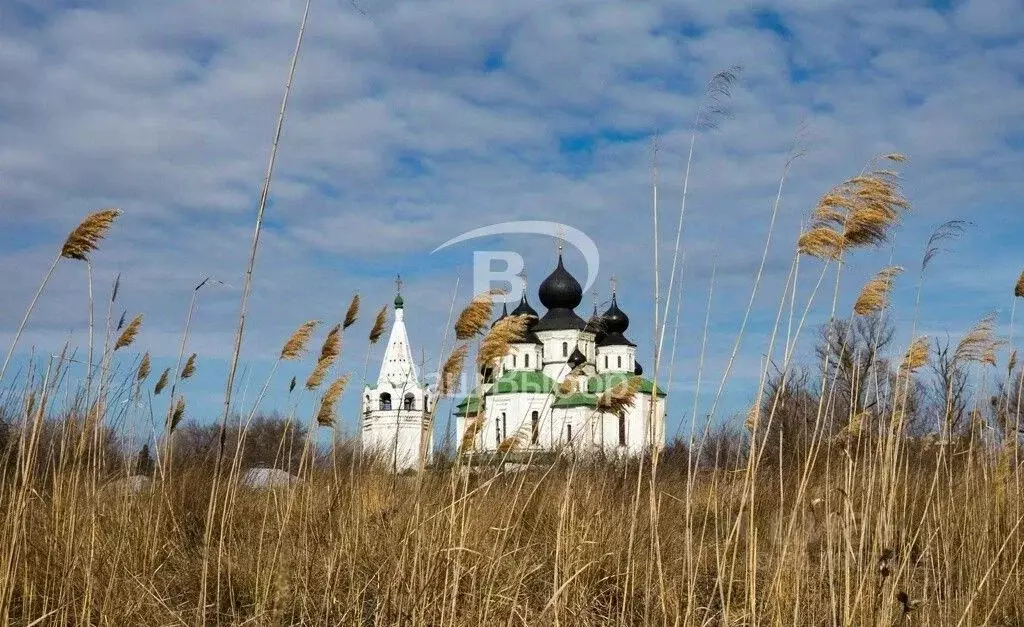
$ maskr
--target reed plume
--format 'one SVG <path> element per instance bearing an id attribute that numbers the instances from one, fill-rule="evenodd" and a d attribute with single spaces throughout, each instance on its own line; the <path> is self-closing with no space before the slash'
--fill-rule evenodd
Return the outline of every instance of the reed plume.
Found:
<path id="1" fill-rule="evenodd" d="M 64 258 L 84 261 L 88 261 L 89 255 L 98 249 L 100 241 L 104 238 L 116 219 L 121 213 L 120 209 L 110 208 L 92 213 L 69 234 L 62 248 L 60 256 Z"/>
<path id="2" fill-rule="evenodd" d="M 136 380 L 140 382 L 145 380 L 149 375 L 151 371 L 151 360 L 150 355 L 147 351 L 143 356 L 136 374 Z"/>
<path id="3" fill-rule="evenodd" d="M 194 375 L 196 369 L 197 353 L 192 353 L 186 362 L 180 374 L 180 379 L 188 379 Z"/>
<path id="4" fill-rule="evenodd" d="M 438 384 L 437 392 L 439 399 L 449 396 L 455 389 L 456 384 L 463 371 L 464 363 L 468 353 L 468 344 L 462 344 L 453 351 L 446 361 L 441 372 L 441 379 Z"/>
<path id="5" fill-rule="evenodd" d="M 314 368 L 310 374 L 305 384 L 307 389 L 312 390 L 318 388 L 322 383 L 325 376 L 339 355 L 341 348 L 341 325 L 335 325 L 328 333 L 322 346 L 320 355 Z"/>
<path id="6" fill-rule="evenodd" d="M 1016 367 L 1018 362 L 1018 356 L 1017 351 L 1015 348 L 1011 353 L 1008 361 L 1007 370 L 1007 374 L 1008 378 L 1012 374 Z"/>
<path id="7" fill-rule="evenodd" d="M 320 407 L 317 416 L 317 421 L 320 426 L 328 427 L 334 425 L 337 417 L 337 404 L 345 388 L 350 376 L 346 374 L 334 380 L 328 388 L 321 401 Z"/>
<path id="8" fill-rule="evenodd" d="M 1015 285 L 1014 290 L 1014 294 L 1015 298 L 1024 298 L 1024 271 L 1022 271 Z"/>
<path id="9" fill-rule="evenodd" d="M 492 295 L 496 292 L 494 290 L 476 295 L 460 314 L 455 324 L 456 337 L 459 341 L 464 341 L 473 337 L 482 332 L 491 319 L 493 306 Z"/>
<path id="10" fill-rule="evenodd" d="M 503 453 L 507 453 L 517 449 L 521 441 L 521 439 L 518 433 L 506 438 L 500 442 L 497 451 Z"/>
<path id="11" fill-rule="evenodd" d="M 127 311 L 128 310 L 124 310 L 121 315 L 115 329 L 116 331 L 120 331 L 124 327 L 126 319 Z"/>
<path id="12" fill-rule="evenodd" d="M 163 372 L 155 385 L 154 390 L 154 395 L 159 395 L 167 385 L 170 371 L 170 368 L 166 368 Z"/>
<path id="13" fill-rule="evenodd" d="M 170 416 L 169 425 L 169 432 L 173 433 L 181 421 L 184 416 L 185 406 L 184 398 L 179 396 L 176 400 Z"/>
<path id="14" fill-rule="evenodd" d="M 126 326 L 116 341 L 113 350 L 116 350 L 130 346 L 136 338 L 141 326 L 143 315 L 139 314 Z"/>
<path id="15" fill-rule="evenodd" d="M 639 377 L 631 376 L 608 389 L 598 397 L 597 404 L 597 408 L 602 411 L 608 413 L 617 413 L 625 410 L 633 406 L 637 391 L 639 390 L 641 381 Z"/>
<path id="16" fill-rule="evenodd" d="M 903 268 L 898 266 L 888 266 L 881 270 L 863 286 L 855 302 L 854 311 L 857 315 L 868 315 L 884 309 L 888 304 L 895 277 L 903 272 Z"/>
<path id="17" fill-rule="evenodd" d="M 358 317 L 360 302 L 360 296 L 356 293 L 352 299 L 345 315 L 342 327 L 343 329 L 347 329 L 355 323 Z"/>
<path id="18" fill-rule="evenodd" d="M 496 322 L 482 341 L 478 353 L 478 365 L 492 365 L 503 356 L 508 353 L 509 348 L 512 343 L 521 340 L 528 326 L 531 317 L 526 315 L 510 315 Z"/>
<path id="19" fill-rule="evenodd" d="M 921 269 L 922 273 L 927 267 L 931 261 L 942 249 L 940 243 L 958 238 L 962 235 L 968 225 L 969 227 L 972 223 L 961 220 L 950 220 L 937 227 L 930 237 L 927 243 L 925 253 L 922 259 Z"/>
<path id="20" fill-rule="evenodd" d="M 289 393 L 293 392 L 296 386 L 297 382 L 297 380 L 295 376 L 293 376 L 290 382 L 289 387 Z"/>
<path id="21" fill-rule="evenodd" d="M 903 197 L 899 188 L 898 174 L 892 170 L 875 169 L 865 174 L 851 178 L 836 186 L 823 195 L 812 212 L 812 227 L 801 236 L 797 246 L 800 253 L 828 260 L 838 260 L 846 249 L 882 245 L 887 241 L 891 228 L 899 223 L 902 213 L 910 208 L 909 202 Z M 906 158 L 895 153 L 883 157 L 897 163 Z"/>
<path id="22" fill-rule="evenodd" d="M 299 326 L 287 340 L 282 349 L 279 358 L 282 360 L 295 360 L 302 356 L 315 328 L 320 324 L 320 320 L 310 320 Z"/>
<path id="23" fill-rule="evenodd" d="M 476 437 L 482 429 L 484 417 L 479 415 L 466 426 L 459 448 L 459 454 L 463 454 L 475 449 L 475 444 Z"/>
<path id="24" fill-rule="evenodd" d="M 977 323 L 959 342 L 954 353 L 954 361 L 958 363 L 974 362 L 985 364 L 996 365 L 995 351 L 1004 343 L 995 335 L 995 314 L 989 314 Z"/>
<path id="25" fill-rule="evenodd" d="M 381 307 L 376 316 L 372 327 L 369 334 L 369 341 L 371 345 L 375 344 L 379 341 L 383 334 L 387 323 L 387 305 Z"/>
<path id="26" fill-rule="evenodd" d="M 744 423 L 745 427 L 752 433 L 754 433 L 758 424 L 761 409 L 759 405 L 754 404 L 748 410 L 746 419 Z"/>
<path id="27" fill-rule="evenodd" d="M 919 336 L 913 340 L 904 354 L 899 370 L 905 373 L 913 373 L 927 363 L 929 356 L 929 342 L 927 336 Z"/>

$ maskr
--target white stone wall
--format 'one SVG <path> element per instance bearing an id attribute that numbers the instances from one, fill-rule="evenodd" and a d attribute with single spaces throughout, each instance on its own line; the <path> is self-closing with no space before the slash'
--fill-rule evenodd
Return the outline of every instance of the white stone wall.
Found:
<path id="1" fill-rule="evenodd" d="M 610 373 L 621 372 L 633 373 L 635 362 L 635 348 L 628 346 L 605 346 L 597 348 L 597 353 L 596 368 L 598 373 L 612 372 Z"/>

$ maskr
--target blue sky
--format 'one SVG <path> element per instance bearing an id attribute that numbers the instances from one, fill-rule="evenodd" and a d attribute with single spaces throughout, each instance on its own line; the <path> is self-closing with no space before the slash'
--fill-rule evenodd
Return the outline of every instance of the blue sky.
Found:
<path id="1" fill-rule="evenodd" d="M 651 299 L 650 144 L 655 133 L 661 137 L 662 252 L 667 260 L 678 210 L 685 153 L 704 83 L 715 71 L 741 64 L 742 78 L 731 99 L 732 117 L 697 140 L 684 238 L 683 299 L 670 428 L 691 410 L 707 293 L 714 259 L 718 264 L 703 387 L 713 390 L 728 358 L 764 243 L 772 201 L 794 135 L 805 155 L 793 165 L 786 183 L 763 284 L 727 395 L 723 416 L 749 402 L 799 228 L 817 197 L 877 154 L 897 150 L 909 154 L 904 189 L 915 207 L 889 250 L 861 253 L 847 267 L 839 310 L 846 311 L 864 278 L 893 259 L 909 269 L 896 286 L 893 315 L 907 343 L 920 252 L 933 227 L 951 218 L 971 219 L 975 226 L 930 268 L 919 329 L 954 337 L 990 310 L 1008 325 L 1011 287 L 1024 263 L 1020 253 L 1024 217 L 1024 8 L 1019 1 L 941 2 L 664 2 L 628 0 L 501 0 L 314 1 L 283 139 L 267 225 L 256 271 L 240 384 L 250 401 L 285 337 L 305 319 L 338 320 L 355 290 L 364 298 L 363 319 L 347 337 L 341 369 L 362 378 L 366 328 L 375 308 L 393 298 L 392 275 L 403 274 L 411 340 L 435 360 L 455 281 L 461 274 L 460 304 L 467 299 L 473 244 L 430 255 L 432 248 L 466 230 L 508 220 L 560 220 L 586 232 L 600 247 L 602 299 L 611 273 L 620 276 L 620 301 L 634 320 L 630 333 L 650 369 Z M 6 345 L 54 249 L 85 213 L 108 205 L 126 211 L 94 262 L 100 292 L 121 272 L 123 309 L 146 314 L 136 349 L 152 351 L 158 371 L 174 358 L 192 286 L 209 274 L 233 286 L 203 290 L 189 349 L 200 353 L 199 374 L 185 386 L 190 418 L 204 419 L 218 412 L 259 186 L 302 3 L 297 0 L 183 0 L 171 3 L 12 1 L 0 13 L 0 228 L 0 336 Z M 86 321 L 84 268 L 69 263 L 61 266 L 21 345 L 54 352 L 67 339 L 82 345 Z M 533 286 L 554 266 L 554 245 L 542 236 L 514 236 L 492 243 L 524 254 Z M 278 372 L 265 407 L 286 409 L 282 390 L 304 364 Z M 342 405 L 345 428 L 354 429 L 357 396 L 351 388 Z M 818 268 L 810 261 L 801 268 L 801 295 Z M 823 298 L 808 323 L 819 324 L 827 313 Z M 583 277 L 582 260 L 569 253 L 570 270 Z"/>

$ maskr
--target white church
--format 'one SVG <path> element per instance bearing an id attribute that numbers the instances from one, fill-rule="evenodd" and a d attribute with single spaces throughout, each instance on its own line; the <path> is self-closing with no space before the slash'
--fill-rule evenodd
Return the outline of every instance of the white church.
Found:
<path id="1" fill-rule="evenodd" d="M 531 307 L 525 294 L 511 314 L 504 307 L 501 315 L 526 315 L 533 319 L 527 331 L 509 349 L 496 368 L 486 368 L 477 373 L 474 389 L 456 405 L 456 443 L 462 443 L 469 429 L 471 446 L 461 447 L 463 455 L 554 454 L 600 454 L 620 458 L 634 456 L 665 445 L 665 391 L 640 375 L 644 372 L 636 357 L 636 345 L 626 337 L 630 318 L 620 309 L 614 284 L 609 309 L 599 315 L 596 304 L 590 320 L 584 320 L 575 312 L 583 297 L 581 284 L 566 270 L 560 253 L 556 268 L 538 287 L 538 298 L 547 311 L 542 316 Z M 400 294 L 395 301 L 395 320 L 376 385 L 365 388 L 363 398 L 363 451 L 378 454 L 396 470 L 417 467 L 421 450 L 431 451 L 433 442 L 426 425 L 435 394 L 418 376 L 404 322 L 404 304 Z M 634 377 L 641 377 L 632 407 L 614 414 L 597 409 L 600 394 Z"/>

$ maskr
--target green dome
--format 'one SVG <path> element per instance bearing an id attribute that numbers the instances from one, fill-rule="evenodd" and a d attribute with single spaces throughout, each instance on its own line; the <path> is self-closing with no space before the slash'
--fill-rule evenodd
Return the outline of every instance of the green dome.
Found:
<path id="1" fill-rule="evenodd" d="M 400 294 L 395 297 L 394 301 L 394 305 L 396 309 L 399 309 L 404 307 L 404 301 L 401 295 Z"/>

